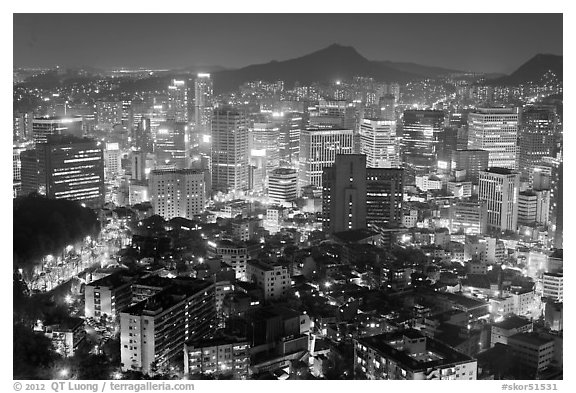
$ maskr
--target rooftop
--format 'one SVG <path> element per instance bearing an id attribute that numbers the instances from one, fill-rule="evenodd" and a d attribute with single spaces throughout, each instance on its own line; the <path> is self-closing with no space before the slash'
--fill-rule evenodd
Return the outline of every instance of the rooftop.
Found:
<path id="1" fill-rule="evenodd" d="M 332 234 L 336 239 L 344 242 L 348 242 L 352 243 L 356 242 L 378 235 L 378 232 L 364 228 L 360 228 L 362 229 L 357 229 L 339 232 Z"/>
<path id="2" fill-rule="evenodd" d="M 554 341 L 553 337 L 548 337 L 542 336 L 538 333 L 534 332 L 528 333 L 518 333 L 510 336 L 508 340 L 509 344 L 515 341 L 533 345 L 541 346 Z"/>
<path id="3" fill-rule="evenodd" d="M 414 329 L 408 329 L 408 330 L 389 333 L 358 339 L 357 341 L 361 344 L 376 350 L 386 357 L 393 359 L 398 363 L 414 371 L 424 370 L 428 368 L 444 365 L 473 361 L 473 359 L 455 350 L 443 343 L 430 337 L 426 337 L 426 352 L 415 354 L 410 354 L 401 346 L 396 344 L 405 337 L 412 338 L 420 338 L 425 337 L 422 333 Z"/>
<path id="4" fill-rule="evenodd" d="M 519 328 L 532 323 L 532 322 L 527 319 L 514 315 L 512 315 L 500 322 L 496 323 L 493 324 L 493 326 L 503 329 L 507 330 Z"/>

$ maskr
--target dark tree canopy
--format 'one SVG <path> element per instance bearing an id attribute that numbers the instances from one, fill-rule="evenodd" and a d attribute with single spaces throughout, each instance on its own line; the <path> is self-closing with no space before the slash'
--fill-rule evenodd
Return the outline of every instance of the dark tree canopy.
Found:
<path id="1" fill-rule="evenodd" d="M 13 234 L 14 268 L 31 269 L 37 261 L 45 255 L 58 253 L 67 245 L 79 241 L 85 237 L 97 235 L 100 229 L 97 217 L 93 210 L 83 207 L 77 202 L 65 200 L 55 200 L 36 195 L 31 195 L 15 199 L 13 203 L 13 215 L 14 221 Z"/>

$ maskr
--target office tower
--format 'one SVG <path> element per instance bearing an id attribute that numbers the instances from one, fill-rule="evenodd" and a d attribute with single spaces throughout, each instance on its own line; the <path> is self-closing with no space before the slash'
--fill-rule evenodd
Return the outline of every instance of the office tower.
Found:
<path id="1" fill-rule="evenodd" d="M 433 171 L 437 163 L 437 154 L 439 139 L 439 134 L 444 130 L 445 115 L 443 111 L 429 110 L 405 110 L 402 123 L 403 128 L 402 141 L 402 153 L 404 162 L 411 175 L 422 174 L 428 174 Z"/>
<path id="2" fill-rule="evenodd" d="M 275 203 L 286 205 L 286 204 L 290 205 L 297 197 L 297 193 L 298 175 L 296 169 L 286 168 L 278 168 L 271 171 L 268 181 L 268 197 Z"/>
<path id="3" fill-rule="evenodd" d="M 364 118 L 360 125 L 360 153 L 366 155 L 366 165 L 371 168 L 395 168 L 399 167 L 399 159 L 398 148 L 396 140 L 396 121 L 372 119 Z"/>
<path id="4" fill-rule="evenodd" d="M 303 113 L 284 113 L 279 122 L 280 126 L 279 148 L 280 152 L 280 162 L 285 165 L 295 168 L 298 168 L 298 163 L 300 147 L 300 141 L 303 125 Z"/>
<path id="5" fill-rule="evenodd" d="M 122 152 L 119 147 L 119 143 L 107 143 L 104 152 L 105 178 L 107 180 L 115 178 L 120 174 L 121 168 Z"/>
<path id="6" fill-rule="evenodd" d="M 154 153 L 156 157 L 156 168 L 171 167 L 178 169 L 187 169 L 189 165 L 189 128 L 187 124 L 183 122 L 169 121 L 160 124 L 155 136 L 154 145 Z"/>
<path id="7" fill-rule="evenodd" d="M 403 179 L 403 170 L 396 168 L 366 168 L 366 155 L 338 155 L 333 165 L 324 169 L 322 197 L 323 223 L 324 230 L 331 233 L 354 229 L 364 228 L 369 225 L 381 228 L 401 225 L 402 221 Z"/>
<path id="8" fill-rule="evenodd" d="M 140 150 L 130 151 L 131 169 L 131 180 L 143 181 L 147 179 L 146 172 L 146 153 Z"/>
<path id="9" fill-rule="evenodd" d="M 266 178 L 268 173 L 279 166 L 280 152 L 280 147 L 279 143 L 280 139 L 280 128 L 272 122 L 255 122 L 252 131 L 251 155 L 265 158 L 265 170 L 264 178 Z"/>
<path id="10" fill-rule="evenodd" d="M 488 168 L 489 158 L 489 152 L 485 150 L 471 149 L 465 150 L 452 150 L 450 166 L 452 173 L 456 175 L 456 180 L 463 181 L 470 181 L 476 185 L 478 181 L 479 172 Z"/>
<path id="11" fill-rule="evenodd" d="M 395 227 L 401 225 L 403 221 L 403 211 L 402 206 L 403 198 L 404 170 L 400 168 L 367 168 L 366 172 L 367 176 L 366 187 L 366 201 L 367 205 L 366 212 L 366 221 L 369 226 L 376 226 L 380 228 L 389 227 Z"/>
<path id="12" fill-rule="evenodd" d="M 547 109 L 542 109 L 530 107 L 523 110 L 522 114 L 520 128 L 518 137 L 519 151 L 519 168 L 522 180 L 529 180 L 530 175 L 534 168 L 540 161 L 542 157 L 553 156 L 555 126 L 554 113 Z"/>
<path id="13" fill-rule="evenodd" d="M 21 194 L 22 190 L 22 170 L 21 153 L 26 151 L 26 147 L 23 143 L 22 145 L 18 144 L 14 144 L 13 147 L 13 196 L 15 197 Z"/>
<path id="14" fill-rule="evenodd" d="M 458 351 L 438 340 L 424 335 L 420 330 L 409 329 L 367 337 L 353 339 L 354 351 L 354 364 L 358 365 L 358 370 L 367 378 L 373 380 L 476 380 L 478 365 L 475 359 Z"/>
<path id="15" fill-rule="evenodd" d="M 212 135 L 211 164 L 212 164 L 212 190 L 226 193 L 232 191 L 238 191 L 247 190 L 249 186 L 248 180 L 249 150 L 249 137 L 248 122 L 245 115 L 238 111 L 230 109 L 218 109 L 213 112 L 211 123 Z"/>
<path id="16" fill-rule="evenodd" d="M 519 193 L 518 202 L 518 223 L 526 225 L 541 225 L 548 226 L 550 207 L 550 190 L 527 190 Z"/>
<path id="17" fill-rule="evenodd" d="M 479 189 L 478 200 L 487 202 L 488 221 L 488 230 L 509 231 L 516 231 L 517 227 L 518 213 L 519 174 L 509 169 L 495 167 L 479 172 Z"/>
<path id="18" fill-rule="evenodd" d="M 171 83 L 168 87 L 168 97 L 167 120 L 172 120 L 176 122 L 188 123 L 189 116 L 188 115 L 188 88 L 185 80 L 179 80 L 173 79 Z"/>
<path id="19" fill-rule="evenodd" d="M 257 285 L 264 293 L 264 301 L 272 301 L 284 298 L 288 295 L 288 291 L 291 286 L 291 281 L 286 267 L 279 265 L 275 265 L 261 261 L 255 260 L 251 260 L 247 262 L 246 272 L 246 276 L 249 281 Z"/>
<path id="20" fill-rule="evenodd" d="M 347 154 L 349 155 L 337 155 L 332 166 L 324 168 L 323 179 L 323 226 L 325 231 L 332 233 L 355 229 L 366 228 L 366 209 L 367 205 L 366 198 L 366 155 Z"/>
<path id="21" fill-rule="evenodd" d="M 486 233 L 487 229 L 487 205 L 486 201 L 459 201 L 450 207 L 450 233 L 463 233 L 467 235 L 481 235 Z"/>
<path id="22" fill-rule="evenodd" d="M 137 125 L 133 132 L 134 146 L 139 150 L 145 152 L 152 153 L 153 149 L 153 139 L 151 129 L 151 122 L 149 118 L 143 117 Z"/>
<path id="23" fill-rule="evenodd" d="M 113 128 L 116 124 L 122 124 L 123 110 L 123 101 L 96 101 L 95 105 L 96 109 L 96 122 L 98 127 L 104 129 L 109 129 Z"/>
<path id="24" fill-rule="evenodd" d="M 506 168 L 516 170 L 518 163 L 518 148 L 517 144 L 518 134 L 518 112 L 513 108 L 480 108 L 469 114 L 468 119 L 469 130 L 468 133 L 468 149 L 479 149 L 489 151 L 489 167 L 495 167 Z"/>
<path id="25" fill-rule="evenodd" d="M 34 150 L 25 151 L 21 153 L 22 176 L 22 191 L 25 195 L 31 192 L 37 192 L 50 198 L 57 199 L 67 199 L 82 202 L 93 207 L 99 207 L 104 201 L 104 165 L 103 150 L 96 141 L 68 136 L 53 136 L 48 138 L 46 143 L 38 144 Z"/>
<path id="26" fill-rule="evenodd" d="M 212 110 L 213 84 L 209 74 L 200 72 L 195 80 L 195 102 L 194 106 L 195 120 L 195 124 L 197 132 L 202 133 L 208 133 L 210 129 L 210 122 L 212 115 Z"/>
<path id="27" fill-rule="evenodd" d="M 449 166 L 451 160 L 452 152 L 458 149 L 458 129 L 454 128 L 444 128 L 444 131 L 438 134 L 437 157 L 437 168 L 442 171 L 449 172 L 450 168 Z"/>
<path id="28" fill-rule="evenodd" d="M 202 338 L 213 331 L 216 317 L 214 297 L 215 293 L 213 284 L 200 280 L 192 280 L 184 283 L 175 285 L 125 309 L 120 314 L 120 343 L 122 371 L 139 371 L 145 374 L 154 374 L 174 358 L 181 355 L 186 341 Z"/>
<path id="29" fill-rule="evenodd" d="M 299 168 L 299 184 L 301 188 L 310 184 L 317 187 L 322 187 L 322 178 L 323 168 L 332 165 L 337 155 L 342 154 L 354 154 L 354 133 L 352 129 L 331 129 L 327 130 L 315 129 L 307 129 L 302 131 L 300 143 Z"/>
<path id="30" fill-rule="evenodd" d="M 205 194 L 204 171 L 188 169 L 162 169 L 160 170 L 152 170 L 150 174 L 149 185 L 150 200 L 154 209 L 154 213 L 161 216 L 167 220 L 177 217 L 183 217 L 192 220 L 194 216 L 203 212 L 205 207 Z"/>
<path id="31" fill-rule="evenodd" d="M 83 135 L 82 124 L 82 118 L 76 117 L 45 117 L 43 118 L 34 118 L 32 121 L 32 125 L 33 139 L 35 143 L 46 143 L 48 135 L 70 135 L 80 137 Z"/>
<path id="32" fill-rule="evenodd" d="M 383 120 L 396 121 L 395 109 L 396 105 L 396 100 L 394 94 L 387 94 L 379 98 L 379 118 Z"/>
<path id="33" fill-rule="evenodd" d="M 33 115 L 32 111 L 27 113 L 15 113 L 13 120 L 13 140 L 16 142 L 21 142 L 28 141 L 32 140 L 33 136 Z"/>
<path id="34" fill-rule="evenodd" d="M 309 123 L 311 128 L 336 129 L 356 129 L 356 111 L 354 105 L 346 100 L 331 100 L 319 99 L 318 111 L 311 113 Z"/>

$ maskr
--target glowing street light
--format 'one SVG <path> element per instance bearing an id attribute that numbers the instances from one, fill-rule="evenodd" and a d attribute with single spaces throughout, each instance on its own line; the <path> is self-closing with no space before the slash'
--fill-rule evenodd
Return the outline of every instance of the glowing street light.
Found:
<path id="1" fill-rule="evenodd" d="M 73 299 L 71 295 L 69 294 L 67 295 L 66 295 L 64 300 L 65 300 L 66 303 L 70 305 L 71 304 L 72 304 L 74 300 Z"/>
<path id="2" fill-rule="evenodd" d="M 66 377 L 69 375 L 69 370 L 65 368 L 65 369 L 60 370 L 59 374 L 60 376 L 65 378 Z"/>

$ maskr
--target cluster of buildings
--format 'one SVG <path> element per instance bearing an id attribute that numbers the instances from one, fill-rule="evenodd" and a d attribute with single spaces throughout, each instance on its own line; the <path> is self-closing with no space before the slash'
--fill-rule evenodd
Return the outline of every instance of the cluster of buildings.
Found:
<path id="1" fill-rule="evenodd" d="M 332 84 L 286 88 L 282 82 L 255 81 L 242 86 L 239 92 L 215 95 L 210 74 L 199 74 L 194 78 L 173 79 L 164 93 L 142 93 L 130 100 L 97 101 L 91 106 L 71 103 L 63 116 L 55 106 L 41 115 L 17 114 L 14 128 L 14 194 L 18 196 L 36 192 L 51 198 L 73 199 L 97 210 L 106 204 L 133 209 L 147 205 L 146 218 L 156 214 L 170 226 L 194 232 L 200 250 L 171 263 L 141 254 L 144 237 L 133 238 L 129 247 L 145 270 L 133 274 L 121 269 L 85 286 L 85 318 L 108 318 L 119 326 L 122 370 L 152 374 L 178 363 L 184 374 L 209 374 L 248 378 L 265 374 L 294 375 L 294 365 L 305 364 L 310 374 L 321 378 L 333 356 L 344 356 L 349 378 L 474 380 L 518 376 L 534 378 L 561 374 L 563 278 L 562 257 L 562 117 L 558 107 L 543 101 L 519 106 L 427 106 L 421 110 L 403 102 L 401 85 L 360 77 Z M 521 364 L 521 368 L 505 368 L 495 360 L 504 353 Z M 349 347 L 353 356 L 341 354 L 341 344 Z M 135 213 L 133 223 L 143 223 L 142 217 Z"/>

